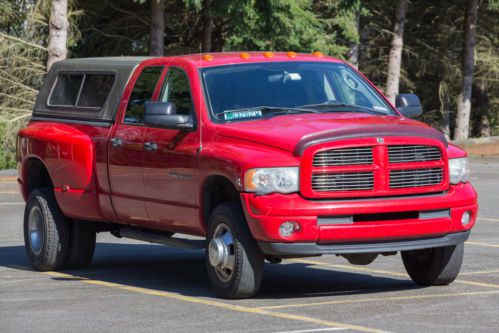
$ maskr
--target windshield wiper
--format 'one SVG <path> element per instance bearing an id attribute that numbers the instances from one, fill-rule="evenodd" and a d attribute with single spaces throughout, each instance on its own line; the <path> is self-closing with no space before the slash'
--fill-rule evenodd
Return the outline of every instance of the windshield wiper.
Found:
<path id="1" fill-rule="evenodd" d="M 378 110 L 368 107 L 360 106 L 358 105 L 345 103 L 341 102 L 331 101 L 321 103 L 304 105 L 299 107 L 308 108 L 319 108 L 324 109 L 347 108 L 351 108 L 356 110 L 352 110 L 352 112 L 370 112 L 380 114 L 388 115 L 389 113 Z"/>
<path id="2" fill-rule="evenodd" d="M 226 114 L 249 111 L 271 112 L 278 115 L 282 114 L 303 113 L 320 113 L 320 111 L 312 109 L 299 107 L 286 107 L 264 106 L 257 106 L 255 107 L 251 107 L 236 109 L 227 110 L 217 114 L 217 117 L 223 116 Z"/>

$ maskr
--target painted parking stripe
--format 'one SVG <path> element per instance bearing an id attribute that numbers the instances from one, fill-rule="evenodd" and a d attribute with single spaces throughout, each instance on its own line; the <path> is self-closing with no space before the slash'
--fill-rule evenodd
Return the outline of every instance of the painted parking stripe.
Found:
<path id="1" fill-rule="evenodd" d="M 311 317 L 267 310 L 226 303 L 199 298 L 191 296 L 187 296 L 171 292 L 162 291 L 138 287 L 129 286 L 121 284 L 91 279 L 63 273 L 55 272 L 43 272 L 47 275 L 58 278 L 73 279 L 77 279 L 81 282 L 100 286 L 107 287 L 148 295 L 162 297 L 181 301 L 209 306 L 231 311 L 247 313 L 261 315 L 283 319 L 298 321 L 323 326 L 327 326 L 335 328 L 348 329 L 361 332 L 380 333 L 385 333 L 388 331 L 357 325 L 323 320 Z"/>
<path id="2" fill-rule="evenodd" d="M 325 267 L 338 268 L 344 269 L 352 271 L 360 271 L 390 276 L 403 277 L 407 278 L 407 274 L 403 273 L 383 270 L 367 268 L 368 267 L 351 266 L 347 265 L 331 264 L 324 262 L 314 260 L 296 259 L 290 259 L 291 262 L 301 263 L 321 266 Z M 499 289 L 499 284 L 487 283 L 458 279 L 453 282 L 463 284 L 477 286 L 490 288 Z"/>
<path id="3" fill-rule="evenodd" d="M 496 244 L 481 242 L 467 241 L 466 244 L 478 246 L 490 247 L 495 248 L 499 248 L 499 244 Z"/>
<path id="4" fill-rule="evenodd" d="M 345 330 L 345 328 L 321 328 L 317 329 L 311 329 L 301 330 L 287 331 L 275 332 L 278 333 L 303 333 L 322 332 L 329 332 L 336 331 Z"/>
<path id="5" fill-rule="evenodd" d="M 369 303 L 368 302 L 394 301 L 409 300 L 419 300 L 439 298 L 449 298 L 456 297 L 471 296 L 490 295 L 499 294 L 499 290 L 495 290 L 493 291 L 467 292 L 458 293 L 438 294 L 425 295 L 403 296 L 386 297 L 370 298 L 359 299 L 339 300 L 318 302 L 297 304 L 288 304 L 271 306 L 259 307 L 261 309 L 275 309 L 294 308 L 309 307 L 325 305 L 344 304 Z"/>
<path id="6" fill-rule="evenodd" d="M 499 222 L 499 219 L 495 218 L 483 217 L 478 217 L 477 219 L 482 221 L 486 221 Z"/>
<path id="7" fill-rule="evenodd" d="M 25 205 L 25 203 L 23 202 L 0 202 L 0 205 Z"/>
<path id="8" fill-rule="evenodd" d="M 459 273 L 461 275 L 483 275 L 490 274 L 499 273 L 499 269 L 495 270 L 491 270 L 481 271 L 463 272 Z"/>

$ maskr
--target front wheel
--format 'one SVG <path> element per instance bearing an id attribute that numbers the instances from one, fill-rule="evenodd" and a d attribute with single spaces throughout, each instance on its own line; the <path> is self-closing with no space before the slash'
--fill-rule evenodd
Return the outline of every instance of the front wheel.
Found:
<path id="1" fill-rule="evenodd" d="M 402 252 L 403 263 L 408 274 L 415 283 L 422 286 L 443 285 L 447 285 L 454 281 L 459 273 L 463 261 L 464 247 L 464 242 L 456 245 L 444 247 L 428 249 L 409 251 Z"/>
<path id="2" fill-rule="evenodd" d="M 234 299 L 251 297 L 257 293 L 262 282 L 264 263 L 264 256 L 251 234 L 239 203 L 224 203 L 215 208 L 210 218 L 207 239 L 206 264 L 209 278 L 215 292 L 219 297 Z"/>

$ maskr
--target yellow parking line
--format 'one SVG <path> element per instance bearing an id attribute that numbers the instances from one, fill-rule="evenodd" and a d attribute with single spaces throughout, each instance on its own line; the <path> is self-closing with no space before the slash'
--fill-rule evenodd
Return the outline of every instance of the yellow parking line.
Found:
<path id="1" fill-rule="evenodd" d="M 293 304 L 271 306 L 259 307 L 259 309 L 280 309 L 287 308 L 308 307 L 324 305 L 343 304 L 358 303 L 377 302 L 388 301 L 411 300 L 429 299 L 438 298 L 456 297 L 465 296 L 473 296 L 493 294 L 499 294 L 499 291 L 493 290 L 495 291 L 470 292 L 443 294 L 422 295 L 406 296 L 385 297 L 373 298 L 357 299 L 343 300 L 327 301 L 311 303 Z"/>
<path id="2" fill-rule="evenodd" d="M 85 278 L 68 274 L 56 272 L 45 272 L 45 274 L 55 277 L 61 278 L 78 279 L 85 283 L 128 291 L 148 295 L 162 297 L 186 302 L 210 306 L 232 311 L 255 314 L 268 316 L 278 318 L 310 323 L 318 325 L 348 329 L 362 332 L 381 333 L 388 332 L 382 330 L 356 325 L 336 322 L 323 320 L 306 316 L 272 311 L 258 308 L 254 308 L 204 299 L 191 296 L 186 296 L 170 292 L 154 290 L 140 287 L 136 287 L 115 283 Z"/>
<path id="3" fill-rule="evenodd" d="M 499 222 L 499 219 L 495 218 L 494 218 L 479 217 L 476 219 L 480 220 L 487 221 Z"/>
<path id="4" fill-rule="evenodd" d="M 466 244 L 470 245 L 481 246 L 496 248 L 499 248 L 499 244 L 494 244 L 482 242 L 467 241 Z"/>
<path id="5" fill-rule="evenodd" d="M 365 267 L 353 266 L 345 265 L 331 264 L 319 261 L 313 260 L 292 259 L 288 261 L 300 263 L 309 264 L 328 267 L 345 269 L 353 271 L 360 271 L 398 277 L 407 277 L 407 274 L 403 273 L 383 270 L 376 269 L 372 269 Z M 454 283 L 457 283 L 483 287 L 499 289 L 499 284 L 485 283 L 478 282 L 459 279 L 455 279 Z"/>
<path id="6" fill-rule="evenodd" d="M 460 275 L 481 275 L 490 274 L 499 273 L 499 269 L 497 270 L 493 270 L 479 271 L 465 272 L 461 272 Z"/>

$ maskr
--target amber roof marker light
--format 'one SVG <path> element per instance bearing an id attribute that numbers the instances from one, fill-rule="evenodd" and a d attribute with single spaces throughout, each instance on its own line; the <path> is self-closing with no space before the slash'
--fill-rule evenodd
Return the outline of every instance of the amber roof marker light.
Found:
<path id="1" fill-rule="evenodd" d="M 287 56 L 291 58 L 293 58 L 297 57 L 297 53 L 292 51 L 288 51 L 290 52 L 287 52 Z"/>
<path id="2" fill-rule="evenodd" d="M 274 53 L 272 52 L 264 52 L 263 55 L 265 58 L 272 58 L 274 57 Z"/>
<path id="3" fill-rule="evenodd" d="M 241 53 L 240 56 L 240 58 L 245 59 L 245 60 L 250 58 L 250 54 L 245 52 L 246 53 Z"/>
<path id="4" fill-rule="evenodd" d="M 312 53 L 314 56 L 319 57 L 323 57 L 324 55 L 323 53 L 319 51 L 316 51 Z"/>
<path id="5" fill-rule="evenodd" d="M 209 54 L 205 54 L 202 58 L 203 58 L 203 60 L 207 61 L 211 61 L 215 58 L 213 56 Z"/>

